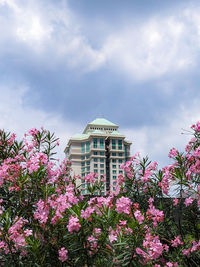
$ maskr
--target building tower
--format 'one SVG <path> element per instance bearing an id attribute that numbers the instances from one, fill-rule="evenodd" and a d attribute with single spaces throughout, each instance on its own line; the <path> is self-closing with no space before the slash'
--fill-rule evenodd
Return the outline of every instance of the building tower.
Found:
<path id="1" fill-rule="evenodd" d="M 72 163 L 72 175 L 79 175 L 83 177 L 90 173 L 97 173 L 100 175 L 106 174 L 106 183 L 103 187 L 102 195 L 107 190 L 115 191 L 116 180 L 119 173 L 123 174 L 123 170 L 120 169 L 120 164 L 130 159 L 130 150 L 131 142 L 126 139 L 118 130 L 119 126 L 103 118 L 98 118 L 88 124 L 82 134 L 77 134 L 70 138 L 66 147 L 64 151 L 67 157 Z M 87 194 L 87 187 L 83 178 L 78 181 L 78 184 L 81 184 L 81 190 L 82 194 Z"/>

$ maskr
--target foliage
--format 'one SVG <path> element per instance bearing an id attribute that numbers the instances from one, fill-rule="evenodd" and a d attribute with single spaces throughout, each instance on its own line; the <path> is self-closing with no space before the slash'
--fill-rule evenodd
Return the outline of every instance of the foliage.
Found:
<path id="1" fill-rule="evenodd" d="M 0 130 L 0 265 L 9 267 L 16 266 L 100 266 L 196 266 L 200 266 L 200 243 L 199 238 L 200 222 L 199 217 L 200 195 L 200 125 L 198 121 L 192 128 L 194 136 L 186 147 L 185 153 L 180 153 L 173 147 L 168 156 L 173 160 L 172 164 L 158 171 L 156 162 L 152 162 L 147 158 L 141 159 L 139 154 L 134 155 L 131 160 L 121 165 L 125 175 L 118 175 L 116 192 L 107 192 L 107 196 L 101 196 L 101 188 L 104 181 L 104 177 L 98 178 L 97 174 L 90 174 L 84 178 L 87 183 L 90 194 L 82 197 L 78 184 L 79 177 L 70 177 L 71 163 L 66 159 L 59 165 L 54 158 L 55 154 L 53 150 L 59 142 L 55 135 L 45 130 L 31 129 L 22 141 L 18 142 L 15 135 Z M 172 188 L 177 197 L 170 197 L 169 189 Z"/>

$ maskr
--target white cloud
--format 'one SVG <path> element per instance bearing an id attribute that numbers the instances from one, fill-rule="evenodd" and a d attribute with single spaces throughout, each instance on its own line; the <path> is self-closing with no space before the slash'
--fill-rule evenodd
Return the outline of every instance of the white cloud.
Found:
<path id="1" fill-rule="evenodd" d="M 199 8 L 193 7 L 186 9 L 175 10 L 174 14 L 170 14 L 158 15 L 147 19 L 144 23 L 134 24 L 130 18 L 127 19 L 127 26 L 116 25 L 116 30 L 112 34 L 108 33 L 103 42 L 102 47 L 95 49 L 92 46 L 86 35 L 82 33 L 80 21 L 70 8 L 67 1 L 60 2 L 56 4 L 51 2 L 46 5 L 39 1 L 0 0 L 0 5 L 5 5 L 13 12 L 8 21 L 6 16 L 0 18 L 2 33 L 6 25 L 7 32 L 2 35 L 0 39 L 10 34 L 10 38 L 14 38 L 17 43 L 22 43 L 31 49 L 39 58 L 46 55 L 45 59 L 51 55 L 51 64 L 55 66 L 64 62 L 67 67 L 77 69 L 81 73 L 89 72 L 103 67 L 107 67 L 119 73 L 123 73 L 127 77 L 134 80 L 144 80 L 159 77 L 165 74 L 186 71 L 196 66 L 200 47 L 200 29 Z M 99 33 L 95 32 L 93 38 Z"/>
<path id="2" fill-rule="evenodd" d="M 10 38 L 19 45 L 20 44 L 25 45 L 35 53 L 35 56 L 39 58 L 43 56 L 51 57 L 51 63 L 49 63 L 54 65 L 65 62 L 66 67 L 74 68 L 78 68 L 82 70 L 82 72 L 89 71 L 95 69 L 104 62 L 104 57 L 101 52 L 93 49 L 85 36 L 81 33 L 79 24 L 74 17 L 73 13 L 69 8 L 66 1 L 56 4 L 49 3 L 45 5 L 39 1 L 30 1 L 22 2 L 18 0 L 1 0 L 0 4 L 8 7 L 11 13 L 11 16 L 6 16 L 0 17 L 2 32 L 6 24 L 7 33 L 1 36 L 0 39 L 6 38 Z"/>
<path id="3" fill-rule="evenodd" d="M 184 14 L 182 14 L 178 17 L 172 16 L 161 18 L 162 17 L 151 18 L 142 25 L 129 25 L 124 29 L 114 34 L 108 38 L 104 45 L 103 50 L 108 62 L 117 69 L 115 70 L 123 72 L 133 79 L 136 80 L 140 80 L 158 77 L 164 74 L 185 70 L 194 66 L 196 62 L 194 52 L 199 49 L 198 42 L 198 37 L 194 36 L 197 29 L 197 25 L 191 21 L 185 19 Z M 195 31 L 191 32 L 191 27 Z"/>
<path id="4" fill-rule="evenodd" d="M 132 147 L 131 152 L 133 153 L 140 152 L 142 156 L 149 156 L 150 160 L 157 161 L 160 165 L 161 168 L 169 162 L 168 156 L 169 150 L 173 147 L 177 148 L 180 152 L 184 152 L 185 146 L 190 139 L 192 138 L 192 134 L 188 134 L 186 131 L 188 130 L 192 133 L 190 126 L 200 120 L 200 108 L 197 100 L 193 102 L 193 107 L 180 106 L 179 108 L 177 105 L 176 115 L 170 118 L 169 119 L 169 114 L 166 114 L 168 117 L 163 125 L 152 125 L 143 127 L 124 129 L 123 132 L 132 143 Z"/>
<path id="5" fill-rule="evenodd" d="M 22 138 L 24 133 L 30 129 L 34 127 L 39 128 L 43 125 L 45 129 L 52 131 L 50 132 L 55 132 L 56 136 L 60 138 L 61 144 L 59 148 L 57 149 L 59 158 L 64 158 L 64 154 L 63 152 L 69 138 L 73 135 L 80 129 L 80 125 L 76 124 L 71 121 L 64 121 L 61 116 L 52 111 L 53 112 L 46 112 L 40 109 L 31 107 L 24 104 L 24 95 L 29 93 L 29 88 L 23 85 L 15 87 L 11 85 L 3 86 L 1 84 L 0 89 L 1 96 L 0 115 L 0 128 L 10 132 L 16 133 L 19 138 Z"/>

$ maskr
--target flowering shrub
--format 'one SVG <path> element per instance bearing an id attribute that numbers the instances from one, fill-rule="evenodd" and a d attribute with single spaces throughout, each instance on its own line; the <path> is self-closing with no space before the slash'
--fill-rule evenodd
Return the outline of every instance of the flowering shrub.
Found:
<path id="1" fill-rule="evenodd" d="M 22 141 L 18 142 L 15 135 L 0 131 L 0 266 L 116 266 L 153 266 L 157 267 L 166 266 L 200 266 L 200 223 L 199 219 L 200 193 L 200 124 L 199 122 L 191 127 L 194 136 L 186 147 L 185 153 L 180 153 L 174 148 L 170 151 L 169 156 L 173 163 L 158 171 L 156 162 L 150 162 L 147 158 L 141 159 L 139 154 L 134 155 L 131 160 L 121 165 L 125 175 L 119 175 L 115 192 L 108 192 L 106 196 L 101 196 L 101 188 L 105 177 L 98 178 L 96 174 L 90 174 L 84 178 L 87 183 L 90 194 L 82 196 L 75 180 L 80 177 L 70 177 L 70 161 L 64 160 L 60 165 L 54 158 L 55 154 L 53 150 L 59 143 L 57 138 L 44 129 L 31 129 Z M 169 193 L 170 187 L 176 197 L 172 198 Z"/>

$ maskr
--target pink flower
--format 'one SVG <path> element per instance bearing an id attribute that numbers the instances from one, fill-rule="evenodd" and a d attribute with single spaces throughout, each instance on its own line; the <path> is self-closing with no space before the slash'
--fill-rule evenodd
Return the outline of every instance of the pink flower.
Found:
<path id="1" fill-rule="evenodd" d="M 85 219 L 89 218 L 94 211 L 94 208 L 88 207 L 84 210 L 81 210 L 81 217 Z"/>
<path id="2" fill-rule="evenodd" d="M 118 178 L 117 181 L 118 185 L 122 185 L 124 183 L 125 179 L 123 175 L 121 173 L 119 176 L 118 174 Z"/>
<path id="3" fill-rule="evenodd" d="M 73 231 L 77 231 L 78 232 L 81 226 L 79 222 L 79 219 L 78 218 L 71 215 L 69 219 L 69 222 L 67 226 L 69 232 L 72 233 Z"/>
<path id="4" fill-rule="evenodd" d="M 177 205 L 179 201 L 176 197 L 174 200 L 173 198 L 173 205 L 176 206 L 177 206 Z"/>
<path id="5" fill-rule="evenodd" d="M 96 173 L 90 173 L 85 177 L 84 178 L 86 182 L 86 183 L 90 183 L 94 184 L 97 178 L 98 178 L 98 174 Z"/>
<path id="6" fill-rule="evenodd" d="M 186 207 L 187 206 L 191 205 L 194 199 L 193 200 L 190 196 L 189 198 L 186 198 L 184 204 L 185 202 Z"/>
<path id="7" fill-rule="evenodd" d="M 111 230 L 109 235 L 109 239 L 110 243 L 114 243 L 112 242 L 117 241 L 117 232 L 113 230 Z"/>
<path id="8" fill-rule="evenodd" d="M 37 205 L 37 209 L 35 213 L 34 214 L 34 218 L 39 220 L 41 224 L 46 223 L 48 219 L 49 209 L 49 207 L 41 198 L 36 205 Z"/>
<path id="9" fill-rule="evenodd" d="M 178 153 L 178 151 L 174 148 L 172 148 L 169 153 L 168 156 L 170 158 L 176 157 Z"/>
<path id="10" fill-rule="evenodd" d="M 192 245 L 193 243 L 191 250 L 191 252 L 193 252 L 200 249 L 200 239 L 198 243 L 195 241 L 193 241 Z"/>
<path id="11" fill-rule="evenodd" d="M 167 262 L 165 266 L 168 267 L 177 267 L 178 265 L 178 263 L 176 261 L 175 263 L 171 262 Z"/>
<path id="12" fill-rule="evenodd" d="M 31 235 L 32 235 L 32 230 L 28 229 L 27 228 L 24 232 L 25 236 L 27 237 Z"/>
<path id="13" fill-rule="evenodd" d="M 200 131 L 200 121 L 198 121 L 195 126 L 195 124 L 194 123 L 191 127 L 191 128 L 198 132 Z"/>
<path id="14" fill-rule="evenodd" d="M 163 249 L 164 248 L 161 242 L 160 241 L 158 236 L 152 236 L 151 233 L 147 233 L 143 242 L 143 246 L 147 252 L 147 253 L 142 250 L 143 249 L 137 248 L 136 249 L 136 253 L 142 256 L 145 260 L 149 261 L 150 260 L 159 258 L 162 255 Z"/>
<path id="15" fill-rule="evenodd" d="M 125 226 L 127 222 L 127 221 L 120 220 L 119 222 L 121 226 Z"/>
<path id="16" fill-rule="evenodd" d="M 59 255 L 59 260 L 63 262 L 67 260 L 68 256 L 67 255 L 68 251 L 63 247 L 58 251 Z"/>
<path id="17" fill-rule="evenodd" d="M 191 248 L 187 248 L 189 249 L 183 249 L 182 253 L 184 253 L 182 254 L 186 256 L 189 255 L 191 252 Z"/>
<path id="18" fill-rule="evenodd" d="M 141 211 L 137 210 L 134 212 L 134 215 L 136 219 L 137 221 L 138 219 L 139 224 L 142 224 L 143 220 L 144 222 L 144 217 L 141 213 Z"/>
<path id="19" fill-rule="evenodd" d="M 33 128 L 28 131 L 28 132 L 31 136 L 35 137 L 39 132 L 36 128 Z"/>
<path id="20" fill-rule="evenodd" d="M 94 233 L 96 234 L 100 234 L 101 233 L 101 229 L 99 228 L 94 228 Z"/>
<path id="21" fill-rule="evenodd" d="M 158 222 L 160 222 L 164 220 L 164 215 L 163 211 L 161 211 L 157 209 L 153 206 L 154 205 L 150 203 L 149 208 L 146 213 L 146 214 L 148 217 L 148 218 L 153 220 L 153 226 L 156 227 Z"/>
<path id="22" fill-rule="evenodd" d="M 180 236 L 178 236 L 173 240 L 171 240 L 172 246 L 173 247 L 177 247 L 179 245 L 183 245 L 183 243 L 180 239 Z"/>
<path id="23" fill-rule="evenodd" d="M 116 210 L 119 214 L 120 213 L 130 214 L 131 200 L 129 198 L 125 197 L 120 197 L 122 198 L 117 199 L 116 204 Z"/>

